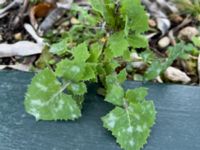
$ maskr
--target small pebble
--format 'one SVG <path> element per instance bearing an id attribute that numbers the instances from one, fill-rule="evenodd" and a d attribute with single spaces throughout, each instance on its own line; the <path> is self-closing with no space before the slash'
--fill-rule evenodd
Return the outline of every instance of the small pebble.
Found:
<path id="1" fill-rule="evenodd" d="M 16 33 L 14 36 L 15 40 L 19 41 L 22 40 L 22 34 L 20 33 Z"/>
<path id="2" fill-rule="evenodd" d="M 172 67 L 168 67 L 164 73 L 165 78 L 166 78 L 171 81 L 176 82 L 180 82 L 185 83 L 185 84 L 190 82 L 191 80 L 191 78 L 189 76 L 188 77 L 186 73 L 176 68 Z"/>
<path id="3" fill-rule="evenodd" d="M 80 21 L 77 19 L 73 17 L 72 17 L 70 21 L 72 24 L 80 24 Z"/>
<path id="4" fill-rule="evenodd" d="M 142 62 L 143 61 L 139 61 L 137 62 L 132 62 L 131 65 L 133 68 L 134 69 L 142 70 L 146 69 L 147 66 L 146 63 Z"/>
<path id="5" fill-rule="evenodd" d="M 66 22 L 63 22 L 60 26 L 64 27 L 68 27 L 69 25 L 69 21 L 64 21 Z"/>
<path id="6" fill-rule="evenodd" d="M 133 52 L 133 54 L 132 52 L 130 56 L 132 61 L 136 61 L 141 60 L 143 59 L 135 52 Z"/>
<path id="7" fill-rule="evenodd" d="M 183 17 L 179 16 L 181 15 L 176 14 L 172 14 L 171 16 L 170 14 L 170 20 L 175 23 L 177 23 L 177 24 L 182 22 L 183 21 Z"/>
<path id="8" fill-rule="evenodd" d="M 179 32 L 178 37 L 179 39 L 187 41 L 191 41 L 193 37 L 199 34 L 199 32 L 195 27 L 189 26 L 184 28 Z"/>
<path id="9" fill-rule="evenodd" d="M 167 48 L 165 47 L 169 46 L 170 42 L 170 39 L 166 36 L 162 38 L 161 38 L 158 43 L 158 46 L 161 48 Z"/>
<path id="10" fill-rule="evenodd" d="M 51 32 L 54 34 L 58 34 L 59 33 L 58 30 L 55 29 Z"/>
<path id="11" fill-rule="evenodd" d="M 62 29 L 58 32 L 61 34 L 66 32 L 66 30 L 64 29 Z"/>
<path id="12" fill-rule="evenodd" d="M 153 19 L 149 19 L 148 22 L 149 26 L 152 27 L 156 27 L 156 23 Z"/>

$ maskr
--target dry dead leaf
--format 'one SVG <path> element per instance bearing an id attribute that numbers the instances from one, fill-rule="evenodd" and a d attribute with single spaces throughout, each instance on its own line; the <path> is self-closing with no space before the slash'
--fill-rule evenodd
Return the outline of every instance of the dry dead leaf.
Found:
<path id="1" fill-rule="evenodd" d="M 40 25 L 39 28 L 39 32 L 42 32 L 39 34 L 43 35 L 42 34 L 47 31 L 64 15 L 66 10 L 63 8 L 56 8 L 49 13 L 49 14 Z"/>
<path id="2" fill-rule="evenodd" d="M 73 0 L 62 0 L 56 3 L 57 8 L 56 8 L 49 13 L 48 15 L 40 25 L 39 28 L 40 35 L 42 35 L 47 31 L 60 19 L 61 19 L 64 14 L 65 14 L 66 10 L 69 10 L 71 7 Z"/>
<path id="3" fill-rule="evenodd" d="M 168 32 L 169 28 L 170 28 L 171 24 L 169 20 L 166 15 L 162 12 L 161 11 L 157 11 L 156 17 L 157 16 L 156 18 L 157 24 L 158 29 L 161 31 L 162 35 L 163 35 Z"/>
<path id="4" fill-rule="evenodd" d="M 38 36 L 36 32 L 33 27 L 29 24 L 24 24 L 24 26 L 25 30 L 29 33 L 36 42 L 40 44 L 44 44 L 44 39 Z"/>
<path id="5" fill-rule="evenodd" d="M 16 64 L 14 65 L 8 65 L 7 67 L 12 69 L 26 72 L 29 72 L 31 68 L 31 65 L 21 64 Z"/>
<path id="6" fill-rule="evenodd" d="M 23 0 L 15 0 L 13 1 L 5 7 L 1 9 L 0 10 L 0 15 L 4 14 L 5 13 L 9 10 L 13 8 L 14 7 L 21 5 L 23 2 Z"/>
<path id="7" fill-rule="evenodd" d="M 31 41 L 19 41 L 19 42 L 12 44 L 5 44 L 7 43 L 0 44 L 0 58 L 6 57 L 19 56 L 27 56 L 31 55 L 40 54 L 42 51 L 44 47 L 44 44 L 29 42 Z"/>
<path id="8" fill-rule="evenodd" d="M 47 16 L 50 11 L 55 7 L 52 3 L 50 3 L 42 2 L 44 3 L 40 3 L 36 5 L 31 8 L 29 13 L 30 19 L 30 21 L 33 27 L 36 29 L 38 28 L 37 18 L 39 18 Z"/>
<path id="9" fill-rule="evenodd" d="M 171 24 L 166 14 L 167 14 L 166 10 L 164 9 L 168 8 L 168 10 L 172 12 L 172 11 L 176 11 L 172 8 L 171 4 L 168 4 L 170 3 L 164 0 L 158 0 L 154 1 L 146 0 L 142 0 L 142 3 L 145 5 L 149 12 L 151 16 L 152 17 L 156 19 L 158 29 L 161 31 L 162 35 L 164 35 L 169 29 L 171 25 Z"/>
<path id="10" fill-rule="evenodd" d="M 170 1 L 162 0 L 156 0 L 156 1 L 159 5 L 161 7 L 165 10 L 173 13 L 177 13 L 178 11 L 178 10 L 175 4 Z"/>
<path id="11" fill-rule="evenodd" d="M 15 64 L 13 65 L 0 65 L 0 70 L 2 70 L 8 68 L 21 71 L 28 72 L 30 71 L 31 67 L 31 65 L 19 64 Z"/>

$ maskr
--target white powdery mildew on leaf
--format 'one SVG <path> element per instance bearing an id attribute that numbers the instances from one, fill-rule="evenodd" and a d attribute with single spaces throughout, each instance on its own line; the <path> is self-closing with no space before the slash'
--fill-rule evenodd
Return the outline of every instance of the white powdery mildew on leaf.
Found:
<path id="1" fill-rule="evenodd" d="M 130 125 L 127 129 L 128 134 L 129 133 L 133 133 L 133 127 L 131 126 Z"/>
<path id="2" fill-rule="evenodd" d="M 139 132 L 143 132 L 142 126 L 138 125 L 137 124 L 136 131 Z"/>
<path id="3" fill-rule="evenodd" d="M 78 117 L 76 114 L 72 114 L 72 118 L 74 119 Z"/>
<path id="4" fill-rule="evenodd" d="M 48 91 L 48 88 L 44 85 L 43 85 L 40 83 L 36 83 L 36 85 L 35 83 L 36 87 L 38 87 L 41 91 L 46 92 Z"/>
<path id="5" fill-rule="evenodd" d="M 37 99 L 32 99 L 31 101 L 31 105 L 34 106 L 38 106 L 42 107 L 45 106 L 45 103 L 41 101 L 43 100 Z"/>
<path id="6" fill-rule="evenodd" d="M 150 129 L 153 125 L 155 120 L 155 109 L 150 101 L 144 101 L 146 102 L 138 103 L 132 103 L 126 108 L 120 107 L 116 107 L 108 114 L 102 118 L 104 125 L 104 127 L 111 131 L 113 135 L 117 138 L 117 141 L 120 145 L 122 149 L 129 150 L 140 150 L 146 142 L 147 139 L 150 133 Z M 113 120 L 115 120 L 114 123 L 116 125 L 113 125 Z M 154 112 L 153 114 L 150 114 L 151 111 Z M 149 102 L 151 107 L 148 106 Z M 150 109 L 147 109 L 147 105 L 148 107 Z M 147 121 L 146 117 L 147 118 L 149 119 Z"/>
<path id="7" fill-rule="evenodd" d="M 117 118 L 114 114 L 111 113 L 108 118 L 108 125 L 110 128 L 114 128 L 115 124 L 116 124 Z"/>
<path id="8" fill-rule="evenodd" d="M 121 132 L 119 131 L 117 134 L 117 136 L 121 137 L 119 136 L 121 136 Z"/>
<path id="9" fill-rule="evenodd" d="M 31 108 L 30 111 L 32 114 L 36 119 L 37 120 L 39 120 L 40 116 L 40 114 L 35 108 Z"/>
<path id="10" fill-rule="evenodd" d="M 136 113 L 134 115 L 137 120 L 140 120 L 140 116 Z"/>
<path id="11" fill-rule="evenodd" d="M 79 66 L 73 66 L 71 69 L 71 71 L 75 74 L 80 73 L 81 70 Z"/>
<path id="12" fill-rule="evenodd" d="M 72 84 L 71 86 L 73 91 L 79 91 L 80 87 L 78 84 Z"/>
<path id="13" fill-rule="evenodd" d="M 129 140 L 129 142 L 130 146 L 134 146 L 135 145 L 135 141 L 133 139 Z"/>
<path id="14" fill-rule="evenodd" d="M 63 109 L 65 103 L 63 99 L 60 99 L 58 102 L 58 106 L 53 109 L 57 112 Z"/>
<path id="15" fill-rule="evenodd" d="M 71 106 L 69 106 L 69 109 L 72 113 L 74 110 L 75 109 Z"/>
<path id="16" fill-rule="evenodd" d="M 148 128 L 146 123 L 144 123 L 143 126 L 143 130 L 147 129 Z"/>
<path id="17" fill-rule="evenodd" d="M 31 84 L 28 89 L 28 91 L 26 95 L 25 104 L 26 111 L 32 115 L 38 120 L 40 119 L 43 120 L 73 120 L 80 116 L 81 116 L 80 108 L 78 106 L 76 102 L 72 97 L 71 95 L 68 95 L 63 92 L 69 84 L 70 83 L 64 83 L 62 86 L 61 84 L 57 79 L 52 71 L 48 69 L 45 69 L 36 75 L 33 79 Z M 72 113 L 72 109 L 73 107 L 73 111 Z"/>

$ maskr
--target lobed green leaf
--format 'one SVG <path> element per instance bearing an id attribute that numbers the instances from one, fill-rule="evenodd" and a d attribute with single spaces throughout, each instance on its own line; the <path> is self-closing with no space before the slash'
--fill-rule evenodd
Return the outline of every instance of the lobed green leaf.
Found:
<path id="1" fill-rule="evenodd" d="M 139 0 L 122 0 L 120 1 L 121 5 L 120 11 L 122 15 L 124 20 L 126 23 L 126 28 L 132 29 L 133 30 L 137 33 L 142 33 L 148 30 L 148 18 L 145 11 L 143 6 L 141 5 L 141 1 Z"/>
<path id="2" fill-rule="evenodd" d="M 79 62 L 86 62 L 86 61 L 90 56 L 89 52 L 88 51 L 87 44 L 85 43 L 81 43 L 83 44 L 80 44 L 72 50 L 72 53 L 74 57 L 74 61 Z"/>
<path id="3" fill-rule="evenodd" d="M 126 50 L 127 50 L 129 45 L 127 40 L 125 38 L 124 32 L 117 32 L 115 33 L 110 37 L 108 42 L 110 50 L 111 50 L 113 55 L 114 55 L 114 57 L 122 56 Z"/>
<path id="4" fill-rule="evenodd" d="M 155 119 L 155 109 L 152 101 L 145 101 L 141 103 L 132 103 L 126 108 L 116 107 L 109 113 L 106 116 L 102 117 L 103 125 L 105 128 L 112 132 L 113 136 L 115 136 L 118 142 L 122 149 L 127 150 L 140 150 L 143 146 L 143 145 L 147 143 L 147 139 L 150 133 L 150 130 L 154 123 Z"/>
<path id="5" fill-rule="evenodd" d="M 73 120 L 79 118 L 81 115 L 80 109 L 71 95 L 68 95 L 63 92 L 67 86 L 68 84 L 69 83 L 62 85 L 56 78 L 56 77 L 53 72 L 48 69 L 45 69 L 36 75 L 32 80 L 31 84 L 29 85 L 24 104 L 25 104 L 25 108 L 28 113 L 34 116 L 35 116 L 36 120 Z"/>

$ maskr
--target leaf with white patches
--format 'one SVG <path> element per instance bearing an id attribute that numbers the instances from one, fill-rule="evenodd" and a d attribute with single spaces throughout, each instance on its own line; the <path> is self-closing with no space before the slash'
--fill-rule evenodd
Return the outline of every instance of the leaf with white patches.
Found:
<path id="1" fill-rule="evenodd" d="M 71 92 L 75 95 L 82 95 L 86 93 L 87 92 L 87 88 L 85 83 L 81 82 L 79 83 L 72 83 L 67 87 L 67 91 L 68 90 Z"/>
<path id="2" fill-rule="evenodd" d="M 63 85 L 56 79 L 56 77 L 52 71 L 48 69 L 45 69 L 36 75 L 33 79 L 30 85 L 29 85 L 24 104 L 27 112 L 32 115 L 35 116 L 36 120 L 72 120 L 76 119 L 81 116 L 81 113 L 79 108 L 76 102 L 72 97 L 71 95 L 68 95 L 64 93 L 63 92 L 69 84 L 70 83 L 67 83 Z"/>
<path id="3" fill-rule="evenodd" d="M 57 76 L 62 77 L 67 80 L 76 81 L 76 82 L 81 80 L 83 77 L 83 75 L 85 71 L 85 66 L 84 68 L 85 64 L 84 63 L 80 63 L 76 62 L 66 59 L 64 60 L 63 60 L 59 63 L 57 64 L 56 73 Z"/>
<path id="4" fill-rule="evenodd" d="M 91 80 L 96 78 L 96 65 L 91 63 L 85 63 L 72 60 L 64 59 L 66 60 L 63 60 L 57 64 L 57 67 L 55 72 L 58 77 L 62 77 L 66 80 L 74 81 L 77 82 L 82 81 L 86 81 Z"/>
<path id="5" fill-rule="evenodd" d="M 105 101 L 112 103 L 112 104 L 121 106 L 123 102 L 124 92 L 123 88 L 119 85 L 115 84 L 112 84 L 107 87 L 107 92 L 106 96 Z"/>
<path id="6" fill-rule="evenodd" d="M 104 125 L 105 128 L 112 132 L 113 136 L 115 136 L 117 140 L 117 141 L 123 149 L 128 150 L 140 150 L 147 141 L 146 141 L 150 133 L 150 128 L 153 126 L 155 118 L 155 111 L 154 107 L 153 102 L 149 101 L 144 101 L 146 102 L 140 103 L 131 104 L 126 108 L 117 107 L 108 114 L 102 118 Z"/>
<path id="7" fill-rule="evenodd" d="M 150 130 L 153 125 L 154 125 L 156 116 L 156 112 L 152 101 L 146 101 L 145 98 L 146 94 L 147 96 L 147 92 L 145 88 L 137 88 L 139 89 L 129 90 L 126 93 L 124 98 L 123 96 L 121 102 L 122 104 L 117 106 L 110 112 L 106 115 L 107 116 L 102 117 L 103 125 L 105 128 L 112 132 L 113 136 L 115 136 L 117 141 L 123 150 L 140 150 L 147 141 L 147 139 L 150 134 Z M 117 94 L 118 91 L 114 92 Z M 114 98 L 113 96 L 113 102 L 114 100 L 115 96 Z M 118 101 L 116 97 L 116 101 L 120 102 Z M 118 104 L 114 103 L 112 103 L 116 105 Z M 114 87 L 113 90 L 115 90 Z"/>
<path id="8" fill-rule="evenodd" d="M 122 106 L 123 104 L 123 100 L 124 94 L 125 94 L 123 89 L 120 84 L 119 81 L 121 81 L 121 77 L 116 75 L 117 74 L 112 74 L 106 77 L 106 94 L 105 101 L 109 102 L 115 105 Z"/>

